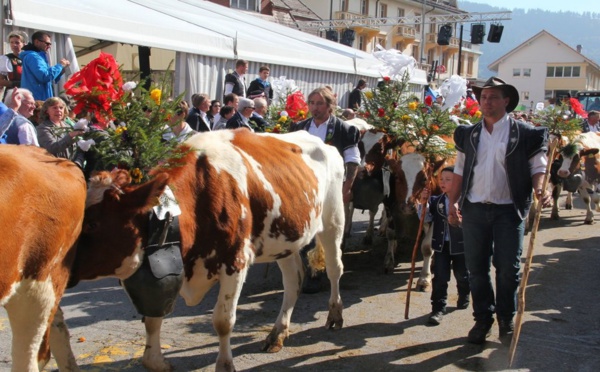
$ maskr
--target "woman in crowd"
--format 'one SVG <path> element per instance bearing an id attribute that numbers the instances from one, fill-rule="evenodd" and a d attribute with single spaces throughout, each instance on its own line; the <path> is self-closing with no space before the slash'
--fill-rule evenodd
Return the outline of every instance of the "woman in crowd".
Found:
<path id="1" fill-rule="evenodd" d="M 214 128 L 214 123 L 215 125 L 214 119 L 217 114 L 219 114 L 221 107 L 221 102 L 218 100 L 212 100 L 211 102 L 209 111 L 207 112 L 207 116 L 209 120 L 211 128 Z"/>
<path id="2" fill-rule="evenodd" d="M 40 114 L 41 123 L 37 126 L 38 137 L 38 141 L 41 147 L 45 148 L 49 152 L 57 157 L 71 159 L 74 153 L 76 138 L 84 133 L 82 130 L 73 130 L 65 121 L 65 110 L 66 106 L 63 100 L 57 97 L 51 97 L 46 100 L 43 105 Z"/>

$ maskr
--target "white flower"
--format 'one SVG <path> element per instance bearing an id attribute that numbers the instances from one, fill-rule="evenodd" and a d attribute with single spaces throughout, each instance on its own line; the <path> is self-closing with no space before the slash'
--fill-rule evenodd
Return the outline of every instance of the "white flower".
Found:
<path id="1" fill-rule="evenodd" d="M 381 61 L 382 65 L 376 66 L 382 76 L 387 76 L 394 80 L 402 80 L 402 79 L 407 71 L 411 77 L 416 66 L 416 61 L 413 57 L 405 55 L 399 51 L 394 49 L 386 50 L 379 46 L 380 50 L 373 52 L 374 57 Z"/>
<path id="2" fill-rule="evenodd" d="M 88 124 L 89 124 L 88 120 L 87 120 L 83 118 L 79 120 L 78 121 L 73 127 L 74 130 L 81 130 L 85 132 L 88 132 L 89 130 Z"/>
<path id="3" fill-rule="evenodd" d="M 94 145 L 95 145 L 95 141 L 92 139 L 88 139 L 90 140 L 79 140 L 77 143 L 78 146 L 85 152 L 87 152 L 93 144 Z"/>
<path id="4" fill-rule="evenodd" d="M 283 116 L 287 117 L 289 116 L 288 112 L 284 110 L 285 111 L 281 111 L 280 113 L 280 117 L 284 117 Z"/>
<path id="5" fill-rule="evenodd" d="M 133 82 L 134 81 L 131 81 L 124 83 L 122 89 L 126 92 L 130 92 L 136 88 L 137 87 L 137 83 Z"/>

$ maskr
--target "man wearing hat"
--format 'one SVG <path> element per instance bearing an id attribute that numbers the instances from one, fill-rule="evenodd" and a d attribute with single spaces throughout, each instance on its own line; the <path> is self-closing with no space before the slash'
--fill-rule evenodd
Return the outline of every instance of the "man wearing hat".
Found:
<path id="1" fill-rule="evenodd" d="M 490 336 L 495 313 L 498 321 L 500 340 L 509 343 L 514 329 L 513 319 L 517 309 L 517 292 L 520 280 L 520 259 L 523 247 L 524 221 L 532 201 L 532 192 L 546 207 L 550 203 L 551 195 L 542 188 L 547 161 L 546 150 L 548 137 L 547 128 L 532 126 L 510 118 L 508 114 L 514 110 L 519 101 L 519 94 L 516 88 L 493 76 L 481 87 L 473 86 L 473 92 L 479 103 L 483 118 L 480 122 L 472 126 L 459 126 L 454 133 L 457 153 L 452 190 L 450 192 L 449 224 L 458 225 L 462 218 L 466 264 L 469 271 L 475 324 L 468 334 L 469 343 L 482 344 Z M 490 267 L 492 261 L 496 271 L 496 294 L 493 289 Z"/>

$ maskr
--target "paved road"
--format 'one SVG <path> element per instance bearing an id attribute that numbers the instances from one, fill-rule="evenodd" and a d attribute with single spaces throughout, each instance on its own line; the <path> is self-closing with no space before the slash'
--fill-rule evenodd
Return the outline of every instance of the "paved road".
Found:
<path id="1" fill-rule="evenodd" d="M 365 215 L 356 213 L 359 220 L 354 223 L 350 251 L 344 255 L 346 270 L 341 283 L 344 306 L 344 329 L 336 332 L 324 329 L 328 294 L 301 295 L 292 318 L 291 335 L 280 354 L 260 353 L 260 347 L 277 315 L 282 297 L 280 273 L 276 265 L 258 265 L 252 268 L 239 304 L 232 343 L 235 364 L 238 371 L 280 371 L 284 370 L 317 371 L 507 371 L 507 349 L 497 339 L 497 326 L 487 344 L 481 346 L 466 344 L 466 335 L 473 323 L 470 310 L 451 310 L 439 327 L 426 326 L 429 310 L 429 293 L 412 292 L 409 319 L 404 319 L 406 292 L 410 267 L 408 253 L 404 254 L 402 262 L 391 275 L 384 275 L 382 268 L 385 242 L 379 237 L 371 249 L 360 246 L 360 236 L 365 229 Z M 549 221 L 549 211 L 544 212 L 529 283 L 523 328 L 513 368 L 522 371 L 600 371 L 600 318 L 597 313 L 600 302 L 600 248 L 599 225 L 583 225 L 584 212 L 580 207 L 571 211 L 561 211 L 561 221 Z M 144 371 L 139 360 L 144 348 L 144 331 L 139 317 L 115 279 L 82 284 L 68 292 L 62 302 L 71 331 L 71 341 L 81 369 L 85 371 Z M 214 288 L 200 305 L 188 308 L 180 300 L 174 313 L 166 319 L 163 329 L 163 351 L 178 371 L 213 371 L 218 342 L 212 329 L 211 314 L 217 288 Z M 10 331 L 4 309 L 0 313 L 0 371 L 10 370 Z M 450 304 L 456 303 L 456 287 L 451 283 Z M 46 370 L 56 369 L 53 360 Z"/>

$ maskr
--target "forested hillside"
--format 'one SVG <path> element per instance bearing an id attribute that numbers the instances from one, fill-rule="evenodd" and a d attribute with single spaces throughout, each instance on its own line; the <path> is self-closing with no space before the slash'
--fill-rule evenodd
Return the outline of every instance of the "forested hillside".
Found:
<path id="1" fill-rule="evenodd" d="M 458 5 L 460 9 L 472 12 L 491 12 L 512 10 L 511 21 L 502 21 L 504 28 L 500 43 L 488 43 L 487 38 L 481 48 L 483 53 L 479 65 L 479 78 L 486 78 L 494 74 L 487 69 L 488 65 L 536 34 L 542 30 L 547 31 L 568 45 L 574 48 L 578 45 L 582 45 L 582 54 L 588 58 L 600 64 L 600 13 L 594 12 L 588 12 L 581 14 L 570 12 L 552 12 L 539 9 L 526 10 L 522 9 L 509 9 L 502 7 L 497 7 L 465 1 L 459 1 Z M 470 26 L 466 25 L 464 40 L 470 40 Z M 486 34 L 489 30 L 489 23 L 486 29 Z M 565 1 L 565 6 L 568 7 L 568 1 Z"/>

